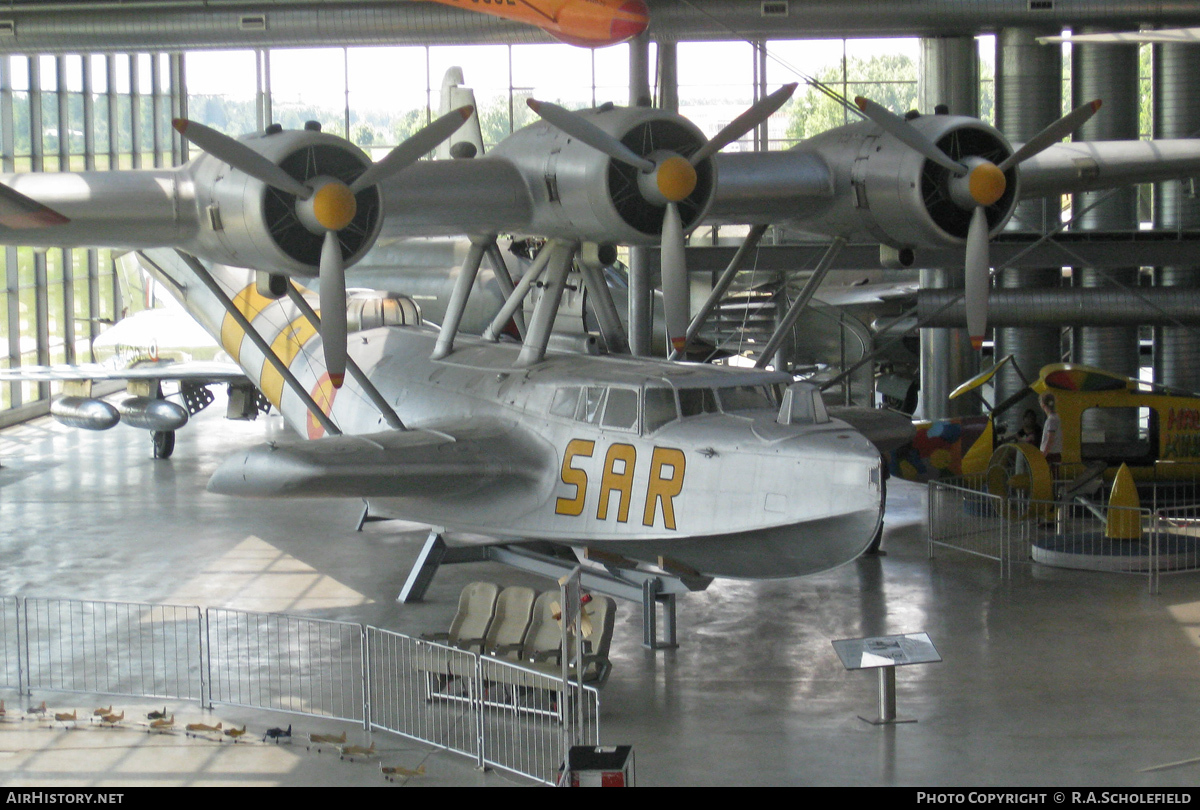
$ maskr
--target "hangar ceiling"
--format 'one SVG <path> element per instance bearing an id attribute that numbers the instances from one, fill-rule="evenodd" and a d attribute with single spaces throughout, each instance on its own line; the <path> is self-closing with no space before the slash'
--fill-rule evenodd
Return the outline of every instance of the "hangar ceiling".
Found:
<path id="1" fill-rule="evenodd" d="M 30 0 L 0 4 L 0 53 L 96 52 L 147 49 L 180 49 L 341 45 L 531 43 L 551 41 L 536 29 L 421 0 L 273 0 L 264 3 L 235 0 Z M 694 41 L 740 39 L 962 35 L 1008 27 L 1071 27 L 1085 24 L 1118 28 L 1145 26 L 1180 26 L 1200 23 L 1200 0 L 1150 4 L 1129 0 L 851 0 L 648 0 L 652 15 L 651 36 L 657 41 Z"/>

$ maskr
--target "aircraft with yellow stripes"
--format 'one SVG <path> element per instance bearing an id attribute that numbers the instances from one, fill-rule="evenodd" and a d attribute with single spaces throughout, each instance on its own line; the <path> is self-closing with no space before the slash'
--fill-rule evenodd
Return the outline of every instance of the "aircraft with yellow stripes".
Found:
<path id="1" fill-rule="evenodd" d="M 571 254 L 570 245 L 554 245 L 548 282 L 521 344 L 492 331 L 484 337 L 452 335 L 421 323 L 399 300 L 388 324 L 353 331 L 348 350 L 349 375 L 341 389 L 332 387 L 314 314 L 294 285 L 279 296 L 260 290 L 251 271 L 203 263 L 186 253 L 165 249 L 139 251 L 136 259 L 186 306 L 303 438 L 253 447 L 223 462 L 210 481 L 209 490 L 244 497 L 347 497 L 367 499 L 372 513 L 425 522 L 487 542 L 536 540 L 594 548 L 633 559 L 712 576 L 767 578 L 796 576 L 830 568 L 854 558 L 867 547 L 882 517 L 881 460 L 875 445 L 845 423 L 828 417 L 817 390 L 780 373 L 562 352 L 548 348 L 545 327 L 557 310 Z"/>

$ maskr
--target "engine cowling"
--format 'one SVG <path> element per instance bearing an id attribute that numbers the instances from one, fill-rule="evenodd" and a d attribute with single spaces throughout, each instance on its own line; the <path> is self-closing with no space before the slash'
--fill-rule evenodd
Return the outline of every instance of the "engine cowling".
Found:
<path id="1" fill-rule="evenodd" d="M 183 168 L 193 177 L 200 224 L 195 240 L 197 253 L 221 263 L 306 278 L 318 275 L 324 231 L 308 227 L 297 211 L 297 197 L 269 186 L 209 155 L 203 153 Z M 321 177 L 332 177 L 349 184 L 371 164 L 370 156 L 344 139 L 314 130 L 285 131 L 274 128 L 266 132 L 244 137 L 241 141 L 273 162 L 301 183 L 318 183 Z M 381 227 L 382 199 L 378 186 L 371 186 L 355 194 L 356 211 L 351 223 L 338 232 L 344 265 L 350 266 L 369 250 Z"/>
<path id="2" fill-rule="evenodd" d="M 800 211 L 795 225 L 803 230 L 861 240 L 877 241 L 896 249 L 965 244 L 973 207 L 962 203 L 955 190 L 952 173 L 866 121 L 822 133 L 805 144 L 804 149 L 819 155 L 834 172 L 835 192 L 830 203 L 808 215 Z M 909 124 L 927 135 L 951 158 L 964 163 L 980 157 L 998 165 L 1014 148 L 1000 132 L 975 118 L 934 115 L 915 118 Z M 1019 198 L 1019 168 L 1015 166 L 1005 172 L 1006 188 L 998 200 L 985 208 L 989 232 L 994 233 L 1008 221 Z"/>
<path id="3" fill-rule="evenodd" d="M 576 240 L 630 244 L 658 244 L 663 226 L 663 205 L 650 202 L 638 190 L 638 170 L 617 161 L 546 123 L 538 122 L 516 132 L 492 150 L 491 156 L 504 159 L 517 167 L 529 185 L 533 206 L 529 232 L 550 237 L 559 236 Z M 701 130 L 681 116 L 647 108 L 619 108 L 608 104 L 581 113 L 593 124 L 619 139 L 639 156 L 648 156 L 665 149 L 688 158 L 707 141 Z M 711 204 L 715 186 L 715 168 L 711 158 L 696 165 L 696 188 L 678 204 L 685 234 L 703 218 Z"/>

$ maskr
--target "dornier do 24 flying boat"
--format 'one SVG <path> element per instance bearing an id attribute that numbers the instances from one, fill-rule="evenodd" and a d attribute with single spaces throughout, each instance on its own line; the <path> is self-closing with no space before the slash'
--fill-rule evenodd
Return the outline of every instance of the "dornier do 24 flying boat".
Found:
<path id="1" fill-rule="evenodd" d="M 347 336 L 327 325 L 346 310 L 345 299 L 324 297 L 327 278 L 338 288 L 343 268 L 365 251 L 380 228 L 380 207 L 392 204 L 381 177 L 392 157 L 373 166 L 350 144 L 318 131 L 268 132 L 237 143 L 187 122 L 176 125 L 207 152 L 178 170 L 6 178 L 71 222 L 20 235 L 21 242 L 104 244 L 108 213 L 121 206 L 137 225 L 117 231 L 153 275 L 187 306 L 306 441 L 270 443 L 230 459 L 215 473 L 209 488 L 229 494 L 272 497 L 341 496 L 369 499 L 373 510 L 506 540 L 538 540 L 597 547 L 641 561 L 669 561 L 710 576 L 787 577 L 823 570 L 854 558 L 869 544 L 882 518 L 881 462 L 878 450 L 861 433 L 828 416 L 817 392 L 781 373 L 674 364 L 661 360 L 555 354 L 546 349 L 566 278 L 584 239 L 670 240 L 679 258 L 668 272 L 682 273 L 682 234 L 700 220 L 716 185 L 712 154 L 780 106 L 789 86 L 710 142 L 681 117 L 634 109 L 583 127 L 582 138 L 543 123 L 514 134 L 505 145 L 521 168 L 553 155 L 564 170 L 552 201 L 527 229 L 549 240 L 505 306 L 514 309 L 539 275 L 543 287 L 522 344 L 456 334 L 463 295 L 453 299 L 440 330 L 414 325 L 377 327 Z M 322 274 L 321 315 L 314 313 L 284 274 L 307 276 Z M 600 205 L 587 228 L 588 188 L 605 190 L 615 182 L 625 208 Z M 337 388 L 331 359 L 344 361 L 350 376 Z M 321 191 L 335 185 L 334 214 L 322 209 Z M 611 158 L 581 138 L 618 154 L 615 180 L 605 169 Z M 476 271 L 464 267 L 459 279 L 465 297 Z M 572 129 L 576 116 L 546 105 Z"/>
<path id="2" fill-rule="evenodd" d="M 221 467 L 211 485 L 220 492 L 278 497 L 316 495 L 364 496 L 388 512 L 489 536 L 602 546 L 642 561 L 666 557 L 707 575 L 793 577 L 849 561 L 868 545 L 880 520 L 880 454 L 860 433 L 828 417 L 813 391 L 772 372 L 681 366 L 653 360 L 554 355 L 546 349 L 564 282 L 575 256 L 586 271 L 590 243 L 662 244 L 667 331 L 677 346 L 688 327 L 683 236 L 713 211 L 728 219 L 801 219 L 842 238 L 875 225 L 901 230 L 903 216 L 934 218 L 916 191 L 856 209 L 850 197 L 896 186 L 897 174 L 923 180 L 929 159 L 885 117 L 820 136 L 787 153 L 716 157 L 717 152 L 779 108 L 794 85 L 766 97 L 710 141 L 677 114 L 606 106 L 581 114 L 534 102 L 545 121 L 516 132 L 484 158 L 413 164 L 466 117 L 452 112 L 375 164 L 345 140 L 318 131 L 269 131 L 237 141 L 184 121 L 176 126 L 207 153 L 176 170 L 8 176 L 10 203 L 21 213 L 49 206 L 71 222 L 7 237 L 22 244 L 108 245 L 135 249 L 202 321 L 295 428 L 312 441 L 258 447 Z M 378 235 L 465 233 L 474 243 L 439 332 L 418 326 L 393 326 L 357 332 L 346 349 L 344 268 L 363 255 Z M 506 323 L 535 282 L 543 288 L 521 345 L 500 343 L 493 327 L 481 339 L 457 335 L 462 309 L 486 249 L 500 232 L 540 235 L 548 240 L 492 325 Z M 1104 158 L 1084 182 L 1135 182 L 1194 168 L 1200 148 L 1185 141 L 1186 160 Z M 1038 178 L 1028 167 L 1063 148 L 1039 141 L 1040 155 L 1013 149 L 997 134 L 991 163 L 1009 161 L 998 205 L 1019 195 L 1007 179 L 1020 163 L 1024 181 Z M 913 129 L 937 140 L 984 126 L 974 119 L 932 117 Z M 322 276 L 320 319 L 284 276 L 311 277 Z M 943 189 L 968 162 L 962 154 L 934 180 Z M 965 234 L 983 204 L 968 187 Z M 1071 172 L 1041 180 L 1047 194 L 1058 176 L 1071 189 Z M 875 150 L 859 161 L 850 142 Z M 605 293 L 584 274 L 584 283 L 598 299 Z M 338 390 L 342 363 L 352 376 Z"/>

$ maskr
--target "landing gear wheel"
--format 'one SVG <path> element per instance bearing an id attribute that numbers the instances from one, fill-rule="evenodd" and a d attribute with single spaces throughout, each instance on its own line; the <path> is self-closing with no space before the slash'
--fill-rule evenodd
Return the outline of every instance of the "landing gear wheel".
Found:
<path id="1" fill-rule="evenodd" d="M 167 459 L 172 455 L 175 445 L 175 431 L 152 431 L 153 457 L 157 459 Z"/>
<path id="2" fill-rule="evenodd" d="M 1037 516 L 1030 513 L 1031 501 L 1048 502 L 1053 499 L 1053 485 L 1049 464 L 1039 449 L 1028 443 L 1019 442 L 999 446 L 992 454 L 985 475 L 986 492 L 1002 499 L 1002 513 L 1011 520 Z M 1038 507 L 1039 511 L 1051 508 L 1047 505 Z"/>

